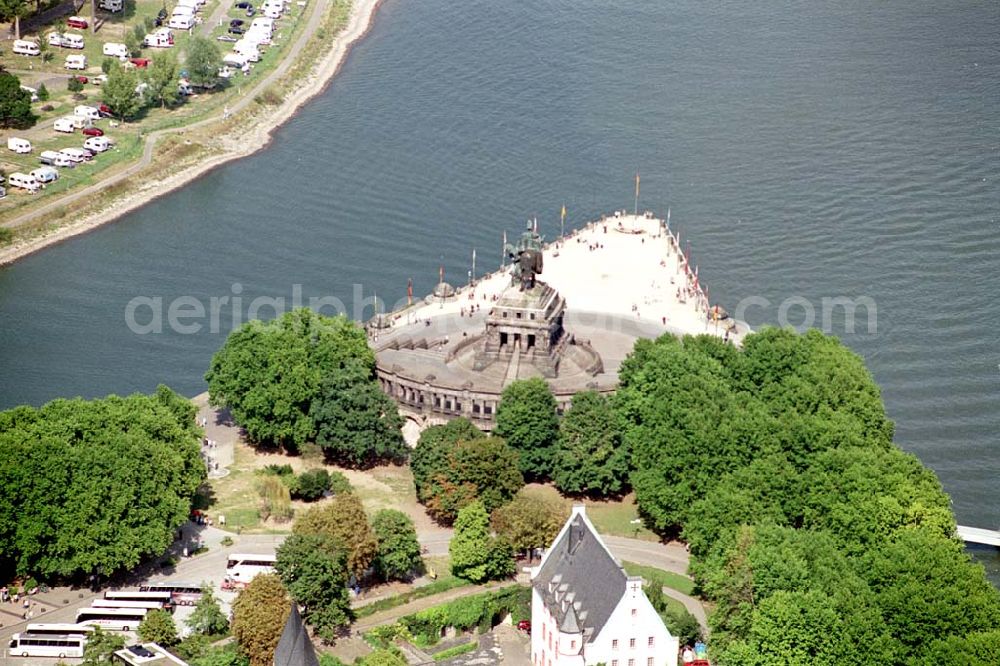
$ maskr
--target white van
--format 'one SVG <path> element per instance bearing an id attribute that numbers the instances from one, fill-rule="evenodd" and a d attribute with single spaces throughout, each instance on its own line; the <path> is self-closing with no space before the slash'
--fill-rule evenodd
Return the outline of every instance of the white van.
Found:
<path id="1" fill-rule="evenodd" d="M 19 154 L 26 154 L 31 152 L 32 148 L 31 142 L 23 138 L 13 137 L 8 137 L 7 144 L 8 149 Z"/>
<path id="2" fill-rule="evenodd" d="M 28 174 L 20 173 L 12 173 L 8 178 L 8 184 L 11 186 L 23 189 L 33 194 L 37 192 L 41 187 L 41 185 L 35 177 Z"/>
<path id="3" fill-rule="evenodd" d="M 83 49 L 85 45 L 83 36 L 78 34 L 66 33 L 62 35 L 61 42 L 61 46 L 65 48 L 79 49 Z"/>
<path id="4" fill-rule="evenodd" d="M 104 43 L 102 49 L 103 56 L 117 57 L 121 59 L 127 58 L 129 54 L 127 47 L 124 43 L 116 43 L 111 42 L 107 43 Z"/>
<path id="5" fill-rule="evenodd" d="M 106 137 L 102 136 L 93 136 L 95 137 L 90 137 L 84 142 L 83 147 L 88 150 L 99 153 L 107 151 L 110 147 L 110 143 Z"/>
<path id="6" fill-rule="evenodd" d="M 75 133 L 76 127 L 72 118 L 73 117 L 63 117 L 55 120 L 53 126 L 55 131 L 70 133 Z"/>
<path id="7" fill-rule="evenodd" d="M 98 7 L 103 10 L 114 13 L 119 12 L 123 10 L 123 0 L 99 0 Z"/>
<path id="8" fill-rule="evenodd" d="M 87 59 L 85 55 L 71 55 L 66 57 L 64 67 L 71 70 L 85 70 L 87 67 Z"/>
<path id="9" fill-rule="evenodd" d="M 233 44 L 233 52 L 244 57 L 251 62 L 259 62 L 260 58 L 259 51 L 255 43 L 242 39 Z"/>
<path id="10" fill-rule="evenodd" d="M 66 148 L 58 151 L 75 163 L 81 163 L 91 158 L 90 153 L 86 152 L 82 149 L 78 148 Z"/>
<path id="11" fill-rule="evenodd" d="M 21 84 L 20 89 L 27 91 L 30 95 L 30 102 L 38 102 L 39 98 L 37 93 L 37 89 L 27 86 Z"/>
<path id="12" fill-rule="evenodd" d="M 30 56 L 39 56 L 41 51 L 39 45 L 34 42 L 26 40 L 14 40 L 12 48 L 12 52 L 16 54 Z"/>
<path id="13" fill-rule="evenodd" d="M 46 39 L 48 44 L 51 46 L 61 47 L 63 44 L 62 38 L 62 34 L 57 32 L 52 32 L 47 35 Z"/>
<path id="14" fill-rule="evenodd" d="M 75 167 L 75 163 L 67 157 L 56 151 L 49 150 L 47 151 L 43 151 L 40 155 L 40 160 L 43 165 L 51 165 L 61 167 L 71 168 Z"/>
<path id="15" fill-rule="evenodd" d="M 34 177 L 37 181 L 43 185 L 56 181 L 59 177 L 59 173 L 58 170 L 50 166 L 44 166 L 30 172 L 30 175 Z"/>
<path id="16" fill-rule="evenodd" d="M 187 30 L 193 27 L 195 23 L 193 15 L 175 15 L 170 18 L 168 24 L 169 28 Z"/>
<path id="17" fill-rule="evenodd" d="M 85 105 L 79 105 L 74 108 L 74 115 L 92 119 L 93 120 L 97 120 L 101 117 L 98 109 L 94 107 Z"/>
<path id="18" fill-rule="evenodd" d="M 144 46 L 165 48 L 174 46 L 174 42 L 172 34 L 168 28 L 161 28 L 149 34 L 144 37 Z"/>

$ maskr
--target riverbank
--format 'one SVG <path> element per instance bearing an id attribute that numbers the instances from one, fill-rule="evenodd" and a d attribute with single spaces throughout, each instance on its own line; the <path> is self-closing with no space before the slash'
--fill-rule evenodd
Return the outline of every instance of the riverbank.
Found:
<path id="1" fill-rule="evenodd" d="M 274 131 L 292 117 L 303 105 L 323 91 L 342 66 L 352 46 L 367 34 L 382 0 L 353 0 L 346 24 L 332 39 L 330 49 L 303 75 L 284 82 L 289 91 L 269 113 L 255 114 L 249 105 L 260 102 L 259 95 L 266 94 L 305 56 L 304 48 L 322 29 L 326 11 L 320 2 L 314 6 L 306 27 L 282 64 L 222 114 L 188 126 L 151 133 L 146 139 L 142 158 L 136 163 L 98 183 L 49 203 L 4 225 L 11 229 L 25 228 L 41 219 L 71 217 L 66 222 L 44 227 L 37 232 L 0 249 L 0 265 L 9 264 L 45 248 L 114 221 L 154 200 L 186 185 L 207 172 L 226 163 L 251 155 L 269 144 Z M 170 176 L 142 178 L 137 177 L 156 163 L 157 157 L 168 157 L 172 149 L 180 159 L 169 159 Z M 107 197 L 114 187 L 123 190 L 78 215 L 70 216 L 72 204 L 93 195 Z M 211 139 L 204 146 L 189 138 L 196 132 Z M 192 155 L 193 159 L 185 163 L 183 157 Z"/>

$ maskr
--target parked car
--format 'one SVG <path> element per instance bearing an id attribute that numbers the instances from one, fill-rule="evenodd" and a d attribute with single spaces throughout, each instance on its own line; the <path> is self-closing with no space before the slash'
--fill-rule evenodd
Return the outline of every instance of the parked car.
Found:
<path id="1" fill-rule="evenodd" d="M 66 22 L 67 26 L 80 29 L 85 29 L 89 27 L 89 23 L 85 18 L 78 16 L 70 16 Z"/>
<path id="2" fill-rule="evenodd" d="M 256 11 L 252 6 L 246 9 L 246 16 L 249 17 L 253 17 L 256 13 Z"/>
<path id="3" fill-rule="evenodd" d="M 98 137 L 103 136 L 104 133 L 102 129 L 95 127 L 90 127 L 82 129 L 82 133 L 87 136 L 91 136 Z"/>
<path id="4" fill-rule="evenodd" d="M 231 34 L 243 34 L 245 31 L 242 27 L 238 26 L 230 26 L 227 31 Z"/>
<path id="5" fill-rule="evenodd" d="M 138 68 L 147 68 L 150 63 L 150 60 L 145 58 L 132 58 L 128 61 Z"/>
<path id="6" fill-rule="evenodd" d="M 81 75 L 77 75 L 70 78 L 74 78 L 82 84 L 86 84 L 89 82 L 89 78 L 87 76 Z"/>
<path id="7" fill-rule="evenodd" d="M 167 11 L 165 7 L 162 7 L 159 11 L 155 19 L 155 26 L 158 27 L 162 26 L 166 21 L 168 15 Z"/>
<path id="8" fill-rule="evenodd" d="M 531 634 L 531 622 L 527 620 L 520 620 L 517 625 L 517 629 L 525 632 Z"/>
<path id="9" fill-rule="evenodd" d="M 111 111 L 110 107 L 103 103 L 98 105 L 98 110 L 101 115 L 107 117 L 112 117 L 113 115 L 112 111 Z"/>
<path id="10" fill-rule="evenodd" d="M 235 8 L 240 9 L 244 9 L 244 10 L 253 8 L 252 2 L 241 1 L 235 2 Z"/>

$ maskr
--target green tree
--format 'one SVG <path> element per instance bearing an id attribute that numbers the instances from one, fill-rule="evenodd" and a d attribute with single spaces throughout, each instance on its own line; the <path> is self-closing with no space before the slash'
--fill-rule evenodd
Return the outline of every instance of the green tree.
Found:
<path id="1" fill-rule="evenodd" d="M 149 611 L 140 624 L 137 631 L 139 638 L 146 642 L 154 642 L 166 647 L 174 646 L 179 640 L 176 626 L 171 615 L 165 610 L 154 609 Z"/>
<path id="2" fill-rule="evenodd" d="M 139 57 L 141 54 L 143 46 L 143 37 L 136 37 L 134 33 L 128 30 L 124 35 L 123 42 L 129 55 L 133 57 Z M 112 60 L 111 64 L 119 64 L 117 60 Z M 105 73 L 110 75 L 110 71 L 105 71 Z"/>
<path id="3" fill-rule="evenodd" d="M 48 101 L 50 97 L 50 93 L 44 83 L 40 83 L 38 88 L 37 93 L 39 100 L 43 102 Z"/>
<path id="4" fill-rule="evenodd" d="M 409 450 L 402 436 L 403 421 L 393 400 L 382 392 L 373 376 L 359 376 L 346 373 L 332 373 L 311 405 L 310 414 L 316 429 L 316 443 L 320 445 L 329 459 L 350 467 L 370 467 L 382 461 L 401 462 L 405 460 Z"/>
<path id="5" fill-rule="evenodd" d="M 338 541 L 345 550 L 349 572 L 360 579 L 373 562 L 378 551 L 378 542 L 369 524 L 360 498 L 353 493 L 342 493 L 318 506 L 311 507 L 297 517 L 293 526 L 293 534 L 329 536 Z"/>
<path id="6" fill-rule="evenodd" d="M 971 633 L 963 636 L 951 636 L 947 638 L 934 641 L 920 657 L 911 661 L 911 666 L 921 666 L 925 664 L 934 664 L 938 666 L 993 666 L 1000 663 L 1000 628 L 992 631 Z"/>
<path id="7" fill-rule="evenodd" d="M 501 539 L 490 536 L 489 517 L 481 502 L 475 501 L 461 509 L 455 522 L 455 530 L 449 546 L 452 573 L 456 576 L 478 583 L 510 576 L 514 569 L 514 562 L 510 545 Z"/>
<path id="8" fill-rule="evenodd" d="M 228 631 L 229 622 L 222 610 L 218 601 L 214 596 L 211 586 L 203 585 L 201 596 L 197 602 L 193 611 L 186 621 L 188 627 L 197 634 L 209 636 L 223 635 Z"/>
<path id="9" fill-rule="evenodd" d="M 161 108 L 176 103 L 178 96 L 178 66 L 176 57 L 171 50 L 160 52 L 153 56 L 152 61 L 143 74 L 143 80 L 148 86 L 146 93 L 150 99 L 160 102 Z"/>
<path id="10" fill-rule="evenodd" d="M 67 90 L 72 93 L 80 93 L 84 90 L 84 86 L 81 80 L 75 76 L 71 76 L 67 82 Z"/>
<path id="11" fill-rule="evenodd" d="M 568 504 L 560 498 L 527 487 L 520 490 L 510 503 L 496 509 L 491 515 L 491 524 L 496 533 L 507 541 L 518 552 L 529 552 L 536 548 L 547 548 L 554 540 L 570 513 Z"/>
<path id="12" fill-rule="evenodd" d="M 248 657 L 251 666 L 272 666 L 274 652 L 290 612 L 290 600 L 286 590 L 277 574 L 260 574 L 254 578 L 248 586 L 239 593 L 232 606 L 232 633 L 243 654 Z"/>
<path id="13" fill-rule="evenodd" d="M 467 441 L 460 441 L 453 445 L 444 460 L 436 459 L 446 465 L 436 472 L 430 482 L 424 484 L 419 498 L 426 506 L 429 513 L 438 521 L 447 524 L 452 522 L 461 508 L 476 499 L 480 500 L 489 513 L 509 501 L 524 484 L 523 478 L 519 470 L 519 455 L 501 439 L 493 437 L 482 437 Z"/>
<path id="14" fill-rule="evenodd" d="M 559 433 L 559 423 L 556 411 L 556 402 L 546 382 L 538 377 L 513 382 L 504 389 L 497 411 L 494 434 L 506 440 L 521 455 L 521 470 L 528 478 L 539 479 L 550 478 L 553 466 L 553 457 Z"/>
<path id="15" fill-rule="evenodd" d="M 295 450 L 315 435 L 315 426 L 309 410 L 319 395 L 325 380 L 341 372 L 354 377 L 374 377 L 374 356 L 360 327 L 343 316 L 332 318 L 322 316 L 304 308 L 290 312 L 271 322 L 251 321 L 231 333 L 223 347 L 214 356 L 206 378 L 212 405 L 229 407 L 236 421 L 242 425 L 253 442 L 279 445 Z"/>
<path id="16" fill-rule="evenodd" d="M 31 109 L 31 94 L 20 87 L 20 80 L 14 75 L 0 67 L 0 124 L 4 127 L 24 128 L 29 127 L 35 123 L 36 118 Z"/>
<path id="17" fill-rule="evenodd" d="M 20 19 L 28 15 L 31 11 L 31 4 L 26 0 L 0 0 L 0 20 L 14 23 L 14 39 L 21 39 L 20 26 Z"/>
<path id="18" fill-rule="evenodd" d="M 42 579 L 79 576 L 100 571 L 106 574 L 135 567 L 145 558 L 163 553 L 174 540 L 176 529 L 188 519 L 192 499 L 206 473 L 199 451 L 200 434 L 194 423 L 194 407 L 163 386 L 154 395 L 112 396 L 98 400 L 55 400 L 40 408 L 20 407 L 0 413 L 0 484 L 12 492 L 0 493 L 0 568 L 12 569 L 22 575 L 31 573 Z"/>
<path id="19" fill-rule="evenodd" d="M 332 642 L 340 629 L 351 621 L 350 603 L 347 589 L 348 577 L 347 560 L 340 541 L 329 535 L 315 534 L 293 534 L 278 548 L 276 569 L 289 592 L 295 601 L 304 607 L 303 617 L 325 641 Z"/>
<path id="20" fill-rule="evenodd" d="M 420 546 L 413 522 L 406 514 L 394 509 L 382 509 L 372 519 L 372 526 L 378 542 L 378 550 L 375 562 L 376 570 L 384 580 L 407 580 L 415 573 L 422 571 L 423 565 Z"/>
<path id="21" fill-rule="evenodd" d="M 419 437 L 418 442 L 410 457 L 410 465 L 418 498 L 423 496 L 425 487 L 429 486 L 433 478 L 439 474 L 447 467 L 449 455 L 458 442 L 482 438 L 486 435 L 466 418 L 462 417 L 451 420 L 445 424 L 431 426 L 424 430 Z"/>
<path id="22" fill-rule="evenodd" d="M 207 38 L 197 36 L 190 39 L 187 50 L 185 66 L 188 71 L 190 80 L 195 86 L 210 88 L 218 84 L 218 72 L 222 65 L 222 57 L 218 47 L 215 42 Z"/>
<path id="23" fill-rule="evenodd" d="M 122 121 L 135 116 L 142 107 L 142 101 L 136 91 L 139 82 L 138 77 L 133 69 L 127 69 L 116 63 L 108 74 L 108 80 L 102 85 L 102 94 L 104 103 L 110 108 L 112 113 Z"/>
<path id="24" fill-rule="evenodd" d="M 408 663 L 401 653 L 398 648 L 382 648 L 375 650 L 369 654 L 359 658 L 355 661 L 355 666 L 406 666 Z"/>
<path id="25" fill-rule="evenodd" d="M 329 472 L 323 468 L 317 468 L 302 473 L 296 480 L 291 490 L 294 496 L 309 502 L 315 501 L 319 499 L 331 488 L 332 482 Z"/>
<path id="26" fill-rule="evenodd" d="M 614 414 L 607 399 L 593 390 L 575 394 L 571 407 L 560 421 L 558 445 L 554 458 L 552 478 L 557 488 L 562 492 L 572 494 L 613 495 L 622 492 L 627 484 L 629 453 L 622 445 Z"/>
<path id="27" fill-rule="evenodd" d="M 89 635 L 84 650 L 84 657 L 83 666 L 95 666 L 112 663 L 112 657 L 114 652 L 125 647 L 125 637 L 104 631 L 98 627 Z"/>

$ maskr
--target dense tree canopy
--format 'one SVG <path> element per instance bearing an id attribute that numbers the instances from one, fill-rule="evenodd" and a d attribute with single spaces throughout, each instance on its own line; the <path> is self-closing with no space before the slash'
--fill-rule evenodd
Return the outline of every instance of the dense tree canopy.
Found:
<path id="1" fill-rule="evenodd" d="M 384 580 L 408 580 L 415 573 L 421 572 L 423 568 L 420 546 L 413 522 L 406 514 L 394 509 L 382 509 L 372 518 L 372 527 L 378 542 L 378 549 L 375 561 L 376 571 Z"/>
<path id="2" fill-rule="evenodd" d="M 571 494 L 587 494 L 603 496 L 619 494 L 626 487 L 629 468 L 629 452 L 621 443 L 614 413 L 607 399 L 593 390 L 575 394 L 572 404 L 559 423 L 559 437 L 552 468 L 552 480 L 561 492 Z"/>
<path id="3" fill-rule="evenodd" d="M 36 118 L 31 108 L 31 93 L 20 88 L 20 80 L 13 74 L 0 67 L 0 126 L 4 127 L 25 128 L 34 124 Z"/>
<path id="4" fill-rule="evenodd" d="M 277 574 L 260 574 L 254 578 L 248 586 L 239 593 L 232 606 L 232 633 L 243 655 L 249 658 L 251 666 L 272 666 L 275 649 L 279 641 L 291 608 L 289 595 Z"/>
<path id="5" fill-rule="evenodd" d="M 173 541 L 176 529 L 188 518 L 192 497 L 206 474 L 199 450 L 199 433 L 194 420 L 194 409 L 190 402 L 162 386 L 151 396 L 110 397 L 98 400 L 56 400 L 37 409 L 24 406 L 0 413 L 0 567 L 44 578 L 67 577 L 98 572 L 106 574 L 136 566 L 146 557 L 162 554 Z"/>
<path id="6" fill-rule="evenodd" d="M 138 627 L 137 632 L 140 639 L 146 642 L 154 642 L 166 647 L 172 646 L 177 643 L 179 639 L 176 626 L 170 613 L 166 610 L 154 609 L 148 612 Z"/>
<path id="7" fill-rule="evenodd" d="M 216 42 L 205 37 L 196 36 L 190 39 L 187 47 L 185 65 L 191 83 L 197 86 L 206 87 L 214 87 L 219 81 L 218 72 L 222 65 L 222 55 Z"/>
<path id="8" fill-rule="evenodd" d="M 559 425 L 555 399 L 546 381 L 536 377 L 531 379 L 514 381 L 504 389 L 496 414 L 494 434 L 502 438 L 520 454 L 521 470 L 526 477 L 533 479 L 547 479 L 551 476 L 556 445 L 559 435 Z"/>
<path id="9" fill-rule="evenodd" d="M 300 535 L 318 535 L 330 537 L 340 543 L 346 555 L 349 572 L 358 578 L 362 578 L 375 559 L 378 549 L 378 543 L 369 523 L 360 498 L 352 492 L 344 492 L 317 506 L 311 507 L 297 517 L 293 526 L 293 533 Z"/>
<path id="10" fill-rule="evenodd" d="M 491 536 L 488 515 L 481 502 L 474 501 L 461 509 L 455 522 L 455 530 L 449 546 L 452 573 L 456 576 L 478 583 L 508 577 L 514 573 L 515 567 L 511 546 L 504 540 Z"/>
<path id="11" fill-rule="evenodd" d="M 410 452 L 402 436 L 403 420 L 394 401 L 383 393 L 376 382 L 367 377 L 359 378 L 343 373 L 334 373 L 323 386 L 313 403 L 310 412 L 316 428 L 316 443 L 321 446 L 329 459 L 349 467 L 369 467 L 380 461 L 403 462 Z"/>
<path id="12" fill-rule="evenodd" d="M 460 509 L 476 499 L 480 500 L 489 512 L 509 501 L 524 484 L 519 467 L 519 455 L 500 438 L 486 437 L 465 420 L 459 420 L 445 426 L 436 426 L 424 431 L 414 453 L 414 476 L 418 500 L 424 504 L 431 516 L 441 523 L 451 524 Z M 460 439 L 471 434 L 471 439 Z"/>
<path id="13" fill-rule="evenodd" d="M 968 661 L 1000 662 L 991 634 L 1000 628 L 1000 597 L 954 539 L 955 524 L 949 501 L 934 474 L 892 444 L 893 424 L 887 419 L 877 387 L 860 359 L 836 340 L 815 331 L 804 334 L 768 329 L 747 337 L 741 350 L 709 337 L 640 341 L 620 369 L 621 387 L 612 402 L 624 445 L 631 453 L 631 476 L 641 514 L 653 528 L 667 535 L 682 530 L 692 549 L 691 569 L 704 593 L 717 607 L 711 616 L 713 664 L 932 664 L 945 647 L 974 636 L 975 646 Z"/>
<path id="14" fill-rule="evenodd" d="M 328 642 L 332 642 L 341 628 L 347 625 L 351 620 L 350 604 L 347 586 L 349 575 L 345 551 L 340 541 L 326 534 L 293 534 L 278 547 L 276 569 L 292 598 L 303 607 L 303 619 L 315 628 L 317 634 Z"/>
<path id="15" fill-rule="evenodd" d="M 259 443 L 280 445 L 294 450 L 314 437 L 316 430 L 314 419 L 310 414 L 313 404 L 321 395 L 326 382 L 343 381 L 350 385 L 374 381 L 374 356 L 360 327 L 343 316 L 325 317 L 306 309 L 298 309 L 270 322 L 251 321 L 231 333 L 223 347 L 214 356 L 206 377 L 212 404 L 228 407 L 238 423 L 244 427 L 252 440 Z"/>
<path id="16" fill-rule="evenodd" d="M 221 609 L 218 599 L 216 598 L 210 585 L 203 585 L 201 595 L 197 602 L 193 611 L 186 621 L 187 626 L 196 634 L 211 636 L 221 635 L 227 632 L 229 625 L 228 619 Z"/>
<path id="17" fill-rule="evenodd" d="M 520 490 L 510 503 L 496 509 L 491 516 L 491 524 L 497 535 L 505 539 L 517 552 L 528 552 L 536 548 L 547 548 L 554 540 L 570 513 L 569 504 L 562 499 L 526 486 Z"/>

